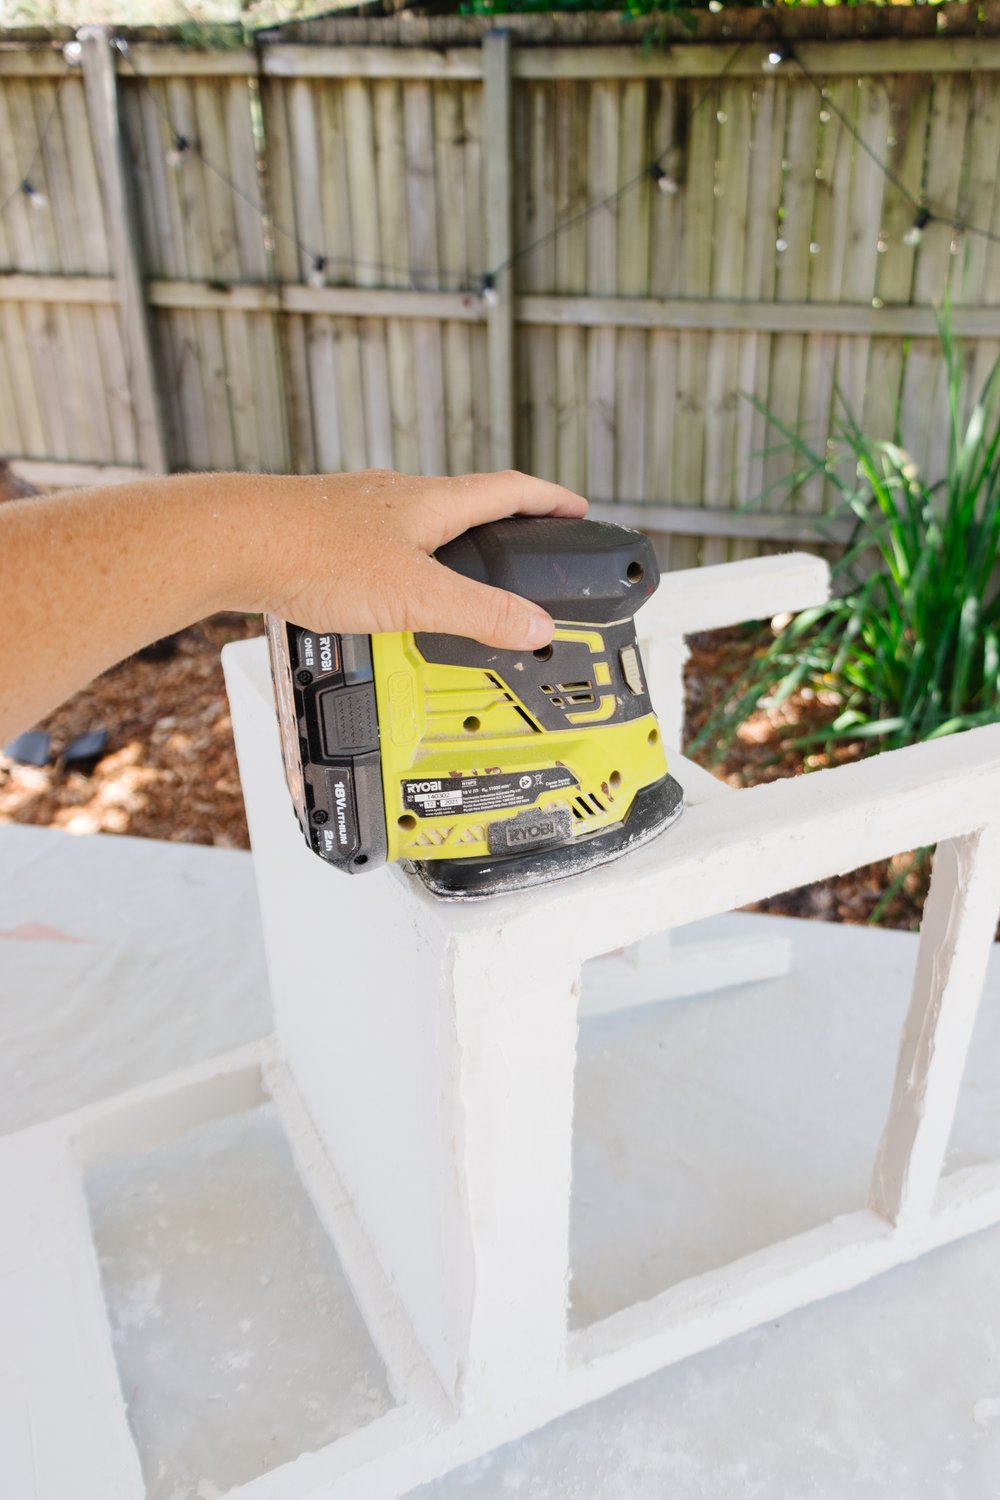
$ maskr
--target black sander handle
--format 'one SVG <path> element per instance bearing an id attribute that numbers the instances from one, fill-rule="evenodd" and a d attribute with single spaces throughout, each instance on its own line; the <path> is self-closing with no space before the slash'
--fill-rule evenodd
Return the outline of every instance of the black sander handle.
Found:
<path id="1" fill-rule="evenodd" d="M 453 570 L 473 580 L 515 593 L 546 609 L 555 620 L 601 623 L 631 617 L 658 587 L 660 574 L 652 544 L 642 533 L 610 523 L 581 519 L 550 517 L 514 517 L 474 527 L 438 550 L 435 558 Z"/>

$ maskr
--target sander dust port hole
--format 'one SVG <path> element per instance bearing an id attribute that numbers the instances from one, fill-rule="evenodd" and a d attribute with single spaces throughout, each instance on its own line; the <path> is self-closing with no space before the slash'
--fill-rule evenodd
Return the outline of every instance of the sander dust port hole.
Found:
<path id="1" fill-rule="evenodd" d="M 616 789 L 620 786 L 622 778 L 621 773 L 617 770 L 613 770 L 608 777 L 608 784 L 612 789 Z"/>
<path id="2" fill-rule="evenodd" d="M 551 644 L 534 650 L 532 654 L 538 660 L 544 662 L 550 660 L 553 654 L 553 648 Z"/>
<path id="3" fill-rule="evenodd" d="M 635 584 L 640 582 L 644 576 L 644 570 L 642 565 L 637 561 L 633 561 L 627 568 L 626 576 L 629 583 Z"/>
<path id="4" fill-rule="evenodd" d="M 463 722 L 463 728 L 470 733 L 476 733 L 481 727 L 481 722 L 477 716 L 469 716 Z"/>
<path id="5" fill-rule="evenodd" d="M 398 817 L 397 821 L 397 825 L 401 830 L 408 831 L 415 829 L 417 821 L 415 816 L 409 814 L 405 814 Z"/>

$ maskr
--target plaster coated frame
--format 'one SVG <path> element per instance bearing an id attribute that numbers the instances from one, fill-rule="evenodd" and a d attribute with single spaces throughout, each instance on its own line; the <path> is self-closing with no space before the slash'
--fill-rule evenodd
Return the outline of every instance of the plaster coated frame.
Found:
<path id="1" fill-rule="evenodd" d="M 364 1429 L 230 1492 L 244 1500 L 383 1500 L 680 1358 L 1000 1220 L 1000 1162 L 939 1177 L 1000 900 L 1000 726 L 742 793 L 721 793 L 685 766 L 692 806 L 669 836 L 616 865 L 541 891 L 478 906 L 441 905 L 395 869 L 348 881 L 307 853 L 287 806 L 262 642 L 227 648 L 227 672 L 254 841 L 278 1037 L 0 1142 L 0 1187 L 9 1225 L 0 1244 L 0 1312 L 5 1328 L 24 1329 L 24 1361 L 0 1393 L 16 1429 L 3 1479 L 31 1500 L 140 1498 L 143 1485 L 118 1383 L 79 1174 L 85 1161 L 161 1143 L 206 1120 L 273 1098 L 308 1189 L 333 1240 L 387 1371 L 397 1407 Z M 868 1207 L 750 1255 L 573 1333 L 567 1330 L 569 1163 L 578 973 L 585 959 L 625 948 L 611 991 L 634 978 L 638 1001 L 656 995 L 640 947 L 664 930 L 777 891 L 920 844 L 938 843 L 909 1015 Z M 700 570 L 699 600 L 712 577 L 747 618 L 815 601 L 818 581 L 814 559 L 776 559 L 754 595 L 754 563 Z M 669 619 L 648 648 L 649 669 L 676 691 L 682 622 Z M 424 1132 L 409 1199 L 400 1190 L 401 1120 Z M 326 969 L 302 934 L 343 950 L 338 969 Z M 779 599 L 781 566 L 801 572 L 799 598 Z M 415 1200 L 432 1229 L 414 1244 Z M 406 1106 L 421 1098 L 427 1107 L 415 1126 Z"/>

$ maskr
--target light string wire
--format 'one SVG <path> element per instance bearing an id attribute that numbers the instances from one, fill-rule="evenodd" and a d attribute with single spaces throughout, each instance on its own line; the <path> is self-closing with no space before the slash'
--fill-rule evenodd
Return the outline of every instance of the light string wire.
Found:
<path id="1" fill-rule="evenodd" d="M 143 86 L 170 129 L 174 152 L 181 160 L 189 153 L 198 159 L 258 214 L 264 224 L 290 241 L 311 262 L 315 271 L 321 274 L 332 267 L 348 270 L 371 270 L 411 279 L 440 276 L 440 268 L 401 267 L 379 262 L 368 262 L 320 254 L 305 243 L 297 233 L 260 208 L 259 203 L 236 184 L 223 169 L 209 160 L 184 132 L 178 130 L 170 114 L 147 79 L 139 72 L 125 42 L 117 47 L 129 63 L 134 77 Z M 489 297 L 498 277 L 526 257 L 606 207 L 614 205 L 631 189 L 646 180 L 658 181 L 665 175 L 660 164 L 673 146 L 672 140 L 644 167 L 609 194 L 566 217 L 541 236 L 516 250 L 502 262 L 483 274 L 475 286 L 466 286 L 460 289 Z M 731 69 L 747 45 L 741 41 L 733 49 L 725 64 L 706 86 L 688 116 L 688 125 L 711 96 L 713 88 Z"/>
<path id="2" fill-rule="evenodd" d="M 405 266 L 326 255 L 307 244 L 297 232 L 261 207 L 260 200 L 236 183 L 226 170 L 208 158 L 196 143 L 180 130 L 148 79 L 140 72 L 124 39 L 115 38 L 112 44 L 129 65 L 134 78 L 147 93 L 171 132 L 172 146 L 166 155 L 177 166 L 189 155 L 197 159 L 258 216 L 264 229 L 287 239 L 311 263 L 310 283 L 323 285 L 327 271 L 373 271 L 413 281 L 441 277 L 440 268 Z M 1000 232 L 939 213 L 909 189 L 889 164 L 873 148 L 817 77 L 808 69 L 789 40 L 778 38 L 770 55 L 770 72 L 790 60 L 880 172 L 914 210 L 914 224 L 903 239 L 915 245 L 928 223 L 938 224 L 1000 244 Z M 479 278 L 476 285 L 457 288 L 495 301 L 495 280 L 521 261 L 606 208 L 612 208 L 631 190 L 648 179 L 666 185 L 662 160 L 674 148 L 673 140 L 647 165 L 609 193 L 560 220 L 551 229 L 516 250 Z M 45 199 L 32 188 L 31 177 L 57 113 L 62 89 L 73 71 L 70 67 L 62 78 L 31 157 L 17 186 L 0 204 L 2 215 L 18 197 Z M 749 43 L 741 42 L 734 47 L 723 67 L 713 76 L 688 115 L 688 127 L 711 96 L 715 86 L 728 74 Z"/>
<path id="3" fill-rule="evenodd" d="M 641 182 L 651 179 L 655 182 L 665 176 L 661 163 L 675 145 L 672 140 L 643 168 L 606 196 L 589 204 L 559 222 L 543 235 L 516 250 L 485 275 L 484 284 L 491 286 L 497 277 L 534 252 L 559 237 L 565 231 L 587 220 L 602 209 L 618 203 L 626 193 Z M 688 127 L 711 96 L 715 85 L 727 75 L 746 47 L 746 42 L 740 42 L 733 49 L 725 64 L 707 84 L 688 115 Z"/>
<path id="4" fill-rule="evenodd" d="M 792 44 L 782 39 L 777 43 L 786 59 L 792 62 L 817 93 L 824 107 L 836 115 L 845 129 L 886 179 L 900 194 L 913 209 L 915 214 L 913 226 L 903 238 L 912 245 L 919 244 L 919 237 L 929 223 L 938 223 L 957 232 L 977 236 L 995 243 L 1000 243 L 1000 233 L 988 228 L 935 212 L 925 200 L 911 191 L 885 159 L 881 158 L 829 92 L 806 66 Z"/>
<path id="5" fill-rule="evenodd" d="M 413 279 L 440 275 L 440 270 L 411 266 L 406 268 L 381 262 L 360 261 L 344 257 L 329 256 L 310 247 L 297 232 L 281 222 L 269 211 L 261 208 L 260 201 L 237 184 L 224 169 L 206 157 L 195 141 L 178 129 L 168 109 L 159 98 L 149 79 L 140 72 L 130 54 L 127 43 L 117 41 L 117 49 L 129 64 L 133 76 L 146 93 L 170 130 L 176 165 L 189 155 L 197 159 L 258 215 L 264 227 L 288 240 L 312 265 L 314 270 L 321 273 L 333 267 L 349 270 L 370 270 Z"/>
<path id="6" fill-rule="evenodd" d="M 70 75 L 68 69 L 66 74 L 59 79 L 53 100 L 43 126 L 40 132 L 32 155 L 19 179 L 18 184 L 0 204 L 0 216 L 4 213 L 14 201 L 20 197 L 42 196 L 36 192 L 31 181 L 31 175 L 42 154 L 47 137 L 57 115 L 62 90 Z"/>

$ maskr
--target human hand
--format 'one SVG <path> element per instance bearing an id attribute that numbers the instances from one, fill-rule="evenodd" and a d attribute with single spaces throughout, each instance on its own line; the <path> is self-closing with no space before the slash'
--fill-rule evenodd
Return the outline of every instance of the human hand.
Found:
<path id="1" fill-rule="evenodd" d="M 269 482 L 259 475 L 255 486 L 263 512 L 258 519 L 257 600 L 246 607 L 262 609 L 310 629 L 354 633 L 429 631 L 468 636 L 489 645 L 512 650 L 537 649 L 551 641 L 555 623 L 543 609 L 513 594 L 462 577 L 433 559 L 435 549 L 474 526 L 514 514 L 582 517 L 588 509 L 586 500 L 558 485 L 514 471 L 447 478 L 411 477 L 383 469 L 350 474 L 320 475 Z"/>

